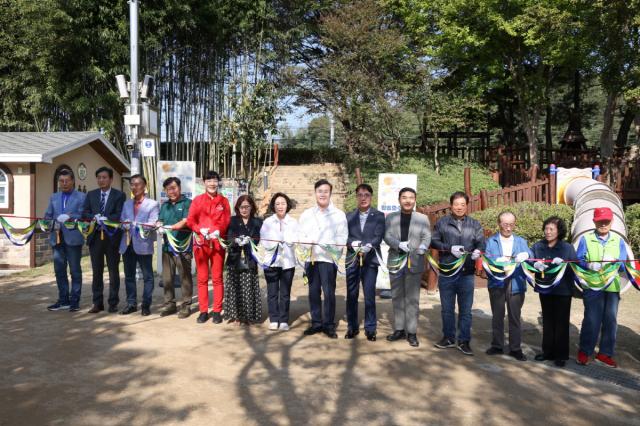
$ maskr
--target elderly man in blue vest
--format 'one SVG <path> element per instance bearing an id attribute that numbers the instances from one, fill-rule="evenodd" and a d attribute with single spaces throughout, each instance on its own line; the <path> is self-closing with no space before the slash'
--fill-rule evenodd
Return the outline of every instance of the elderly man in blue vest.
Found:
<path id="1" fill-rule="evenodd" d="M 485 352 L 489 355 L 503 354 L 504 350 L 504 328 L 505 306 L 508 315 L 509 341 L 509 355 L 520 361 L 527 361 L 521 347 L 522 334 L 521 309 L 525 300 L 526 284 L 524 273 L 520 267 L 516 267 L 516 271 L 509 278 L 502 280 L 495 277 L 489 276 L 488 281 L 488 288 L 491 307 L 493 317 L 492 322 L 492 338 L 491 347 Z M 516 223 L 516 217 L 512 212 L 506 211 L 498 215 L 499 232 L 493 235 L 487 239 L 485 253 L 491 260 L 503 263 L 509 263 L 513 260 L 518 264 L 528 259 L 531 255 L 527 241 L 523 238 L 514 234 Z"/>
<path id="2" fill-rule="evenodd" d="M 599 351 L 595 358 L 597 362 L 608 367 L 617 368 L 617 362 L 613 359 L 616 340 L 617 328 L 617 314 L 620 297 L 620 277 L 616 276 L 608 286 L 600 291 L 585 289 L 583 301 L 584 305 L 584 317 L 581 328 L 579 350 L 577 357 L 578 364 L 586 365 L 595 351 L 595 347 L 600 333 Z M 580 265 L 596 272 L 603 270 L 612 262 L 625 261 L 627 257 L 625 242 L 618 234 L 610 232 L 612 221 L 614 217 L 611 208 L 595 208 L 593 220 L 595 227 L 595 231 L 582 236 L 577 249 L 577 257 L 581 261 Z"/>
<path id="3" fill-rule="evenodd" d="M 126 315 L 137 311 L 137 297 L 136 264 L 140 266 L 143 277 L 144 286 L 141 309 L 141 315 L 146 316 L 150 315 L 150 309 L 154 284 L 154 278 L 152 266 L 152 260 L 156 238 L 155 226 L 159 215 L 159 207 L 158 202 L 146 196 L 146 188 L 147 182 L 144 176 L 138 174 L 131 177 L 130 184 L 134 198 L 125 202 L 120 219 L 125 232 L 120 245 L 120 252 L 123 256 L 127 305 L 119 314 Z"/>
<path id="4" fill-rule="evenodd" d="M 75 190 L 75 178 L 72 170 L 64 169 L 58 173 L 58 183 L 59 191 L 51 195 L 47 209 L 44 215 L 45 219 L 54 220 L 54 230 L 50 236 L 50 244 L 53 250 L 53 258 L 56 281 L 58 289 L 58 301 L 46 308 L 50 311 L 68 310 L 74 312 L 79 310 L 82 282 L 82 274 L 80 262 L 84 238 L 72 221 L 82 219 L 82 212 L 86 194 Z M 71 294 L 69 290 L 69 281 L 67 273 L 67 265 L 69 266 L 71 277 Z"/>

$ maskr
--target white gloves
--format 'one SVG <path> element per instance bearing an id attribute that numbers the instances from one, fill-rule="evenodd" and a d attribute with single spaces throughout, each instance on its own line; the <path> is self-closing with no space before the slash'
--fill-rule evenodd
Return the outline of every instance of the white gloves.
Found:
<path id="1" fill-rule="evenodd" d="M 515 262 L 520 263 L 528 259 L 529 258 L 529 254 L 526 252 L 522 252 L 515 255 Z"/>
<path id="2" fill-rule="evenodd" d="M 548 267 L 547 265 L 542 262 L 538 261 L 536 261 L 533 266 L 534 266 L 534 268 L 541 272 L 545 271 Z"/>
<path id="3" fill-rule="evenodd" d="M 369 243 L 368 243 L 363 246 L 361 246 L 361 252 L 365 254 L 369 253 L 372 249 L 372 245 Z"/>
<path id="4" fill-rule="evenodd" d="M 464 249 L 464 246 L 459 245 L 455 245 L 451 247 L 451 254 L 455 256 L 457 258 L 461 258 L 465 251 Z"/>
<path id="5" fill-rule="evenodd" d="M 476 260 L 480 257 L 481 253 L 479 249 L 476 249 L 472 252 L 471 257 L 472 260 Z"/>
<path id="6" fill-rule="evenodd" d="M 58 223 L 62 224 L 70 219 L 70 216 L 67 214 L 60 214 L 56 219 Z"/>
<path id="7" fill-rule="evenodd" d="M 421 244 L 416 251 L 417 254 L 420 255 L 424 255 L 426 253 L 427 247 L 423 244 Z"/>
<path id="8" fill-rule="evenodd" d="M 553 259 L 551 263 L 555 265 L 559 265 L 559 264 L 563 263 L 563 259 L 558 257 L 557 257 L 553 258 Z"/>
<path id="9" fill-rule="evenodd" d="M 352 249 L 356 250 L 355 249 L 361 246 L 361 241 L 352 241 L 350 245 Z"/>
<path id="10" fill-rule="evenodd" d="M 595 271 L 600 271 L 602 268 L 602 263 L 598 262 L 589 262 L 588 265 L 587 265 L 590 270 Z"/>
<path id="11" fill-rule="evenodd" d="M 611 256 L 605 255 L 602 260 L 604 261 L 602 262 L 615 262 L 615 258 L 614 260 Z"/>
<path id="12" fill-rule="evenodd" d="M 215 230 L 209 235 L 213 238 L 217 238 L 216 239 L 220 236 L 220 232 L 219 230 Z"/>
<path id="13" fill-rule="evenodd" d="M 243 246 L 249 243 L 250 241 L 250 237 L 248 236 L 242 236 L 235 238 L 235 243 L 239 245 L 239 246 Z"/>
<path id="14" fill-rule="evenodd" d="M 506 256 L 502 256 L 495 259 L 495 262 L 502 263 L 508 263 L 510 259 L 510 258 Z"/>
<path id="15" fill-rule="evenodd" d="M 406 253 L 409 253 L 410 249 L 409 250 L 409 245 L 408 241 L 403 241 L 398 244 L 399 250 L 400 250 Z"/>
<path id="16" fill-rule="evenodd" d="M 165 232 L 165 228 L 162 226 L 160 226 L 156 228 L 156 230 L 158 234 L 159 235 L 163 235 Z"/>
<path id="17" fill-rule="evenodd" d="M 126 230 L 130 230 L 131 226 L 131 223 L 122 223 L 122 228 Z"/>
<path id="18" fill-rule="evenodd" d="M 98 224 L 102 224 L 104 221 L 108 220 L 108 218 L 100 214 L 96 214 L 94 217 L 94 219 Z"/>

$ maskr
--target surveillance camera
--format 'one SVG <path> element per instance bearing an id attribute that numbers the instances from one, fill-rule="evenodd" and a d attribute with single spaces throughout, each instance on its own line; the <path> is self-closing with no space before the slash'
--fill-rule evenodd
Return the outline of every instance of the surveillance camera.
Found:
<path id="1" fill-rule="evenodd" d="M 121 99 L 125 99 L 129 98 L 129 93 L 126 79 L 124 75 L 116 75 L 117 87 L 118 87 L 119 95 Z"/>
<path id="2" fill-rule="evenodd" d="M 140 95 L 141 99 L 148 99 L 152 97 L 153 96 L 154 88 L 154 79 L 153 77 L 149 75 L 145 75 L 144 78 L 143 82 L 141 86 Z"/>
<path id="3" fill-rule="evenodd" d="M 135 147 L 133 140 L 129 139 L 126 142 L 126 149 L 129 151 L 133 151 Z"/>

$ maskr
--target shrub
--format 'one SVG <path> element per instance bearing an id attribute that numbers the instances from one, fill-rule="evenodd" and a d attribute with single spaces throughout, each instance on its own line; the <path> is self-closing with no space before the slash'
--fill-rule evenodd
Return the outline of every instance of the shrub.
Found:
<path id="1" fill-rule="evenodd" d="M 321 147 L 311 148 L 286 147 L 279 150 L 279 164 L 284 165 L 298 165 L 324 163 L 342 163 L 346 156 L 345 151 L 340 148 Z"/>
<path id="2" fill-rule="evenodd" d="M 625 214 L 625 218 L 627 226 L 628 232 L 628 237 L 634 253 L 634 257 L 638 258 L 638 255 L 640 255 L 640 203 L 631 205 L 626 209 Z"/>
<path id="3" fill-rule="evenodd" d="M 497 218 L 500 213 L 504 211 L 510 211 L 514 213 L 517 219 L 517 227 L 514 233 L 528 240 L 530 246 L 543 238 L 542 225 L 546 218 L 556 215 L 563 219 L 566 224 L 569 233 L 573 217 L 574 212 L 571 207 L 564 205 L 551 205 L 542 203 L 526 202 L 522 202 L 512 206 L 501 206 L 474 213 L 471 216 L 480 221 L 484 229 L 491 232 L 492 234 L 498 231 Z"/>

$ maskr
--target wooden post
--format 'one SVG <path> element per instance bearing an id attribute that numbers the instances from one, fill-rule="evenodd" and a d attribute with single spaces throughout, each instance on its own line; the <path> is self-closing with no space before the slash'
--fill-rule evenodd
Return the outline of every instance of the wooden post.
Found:
<path id="1" fill-rule="evenodd" d="M 361 173 L 360 168 L 356 168 L 355 171 L 357 185 L 359 185 L 363 183 L 363 181 Z"/>
<path id="2" fill-rule="evenodd" d="M 557 178 L 555 165 L 550 166 L 549 183 L 549 187 L 548 202 L 551 204 L 557 204 Z"/>
<path id="3" fill-rule="evenodd" d="M 464 172 L 464 189 L 466 194 L 467 194 L 470 198 L 472 194 L 471 190 L 471 172 L 469 167 L 465 167 Z"/>
<path id="4" fill-rule="evenodd" d="M 484 189 L 480 191 L 480 209 L 481 211 L 486 209 L 489 208 L 488 203 L 488 194 L 486 189 Z"/>

